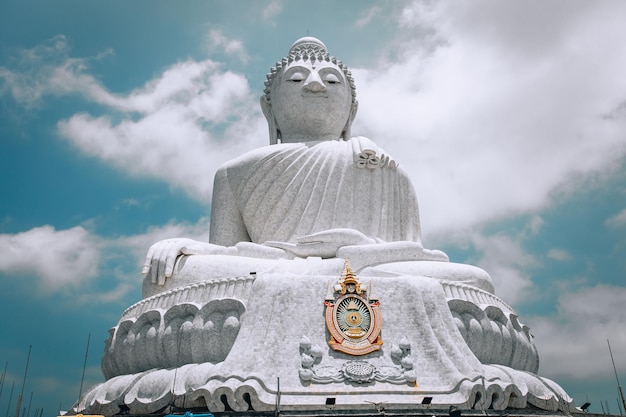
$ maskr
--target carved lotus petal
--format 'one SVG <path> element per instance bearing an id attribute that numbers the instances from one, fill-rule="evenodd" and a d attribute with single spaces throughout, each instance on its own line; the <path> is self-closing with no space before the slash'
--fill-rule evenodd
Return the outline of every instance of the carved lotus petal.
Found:
<path id="1" fill-rule="evenodd" d="M 400 349 L 402 349 L 402 351 L 409 351 L 411 347 L 409 340 L 405 337 L 402 338 L 399 344 Z"/>
<path id="2" fill-rule="evenodd" d="M 391 356 L 393 359 L 400 360 L 402 356 L 403 352 L 402 352 L 401 348 L 394 344 L 391 349 Z"/>
<path id="3" fill-rule="evenodd" d="M 414 382 L 417 380 L 415 371 L 413 370 L 409 371 L 404 372 L 404 376 L 406 381 L 409 382 Z"/>
<path id="4" fill-rule="evenodd" d="M 413 363 L 409 357 L 405 357 L 401 360 L 401 364 L 402 366 L 405 370 L 409 370 L 413 368 Z"/>
<path id="5" fill-rule="evenodd" d="M 312 380 L 314 374 L 312 373 L 314 372 L 309 369 L 300 369 L 299 371 L 299 375 L 302 380 L 304 381 L 308 381 Z"/>
<path id="6" fill-rule="evenodd" d="M 314 346 L 312 346 L 310 353 L 313 358 L 318 358 L 322 357 L 323 353 L 323 349 L 320 346 L 316 345 Z"/>
<path id="7" fill-rule="evenodd" d="M 311 344 L 312 344 L 310 340 L 307 336 L 302 336 L 302 338 L 300 340 L 300 347 L 302 350 L 307 351 L 311 348 Z"/>
<path id="8" fill-rule="evenodd" d="M 302 367 L 306 368 L 310 368 L 314 363 L 314 359 L 312 356 L 305 353 L 304 352 L 301 356 L 301 363 Z"/>

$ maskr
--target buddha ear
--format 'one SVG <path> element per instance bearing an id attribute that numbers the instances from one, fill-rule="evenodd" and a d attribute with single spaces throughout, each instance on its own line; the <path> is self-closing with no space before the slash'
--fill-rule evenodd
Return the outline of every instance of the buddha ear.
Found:
<path id="1" fill-rule="evenodd" d="M 358 101 L 355 100 L 352 104 L 349 116 L 346 125 L 343 130 L 341 135 L 344 140 L 349 140 L 351 136 L 351 126 L 356 116 L 358 109 Z"/>
<path id="2" fill-rule="evenodd" d="M 260 103 L 261 109 L 267 121 L 268 125 L 270 141 L 270 145 L 278 144 L 278 136 L 279 136 L 276 122 L 273 113 L 271 106 L 266 97 L 267 96 L 260 96 Z"/>

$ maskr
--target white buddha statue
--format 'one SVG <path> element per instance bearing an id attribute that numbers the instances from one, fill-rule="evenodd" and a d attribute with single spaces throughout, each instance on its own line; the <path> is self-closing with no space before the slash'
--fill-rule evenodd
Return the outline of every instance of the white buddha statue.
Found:
<path id="1" fill-rule="evenodd" d="M 358 108 L 354 83 L 350 73 L 345 66 L 327 53 L 325 45 L 315 38 L 305 37 L 292 44 L 288 57 L 277 63 L 267 77 L 265 95 L 261 97 L 261 106 L 269 125 L 270 145 L 247 153 L 221 167 L 215 176 L 211 215 L 210 243 L 182 238 L 167 239 L 150 247 L 143 270 L 145 276 L 144 297 L 178 286 L 181 282 L 170 282 L 176 261 L 187 255 L 224 255 L 248 259 L 231 259 L 230 273 L 248 273 L 250 259 L 287 259 L 312 257 L 350 259 L 353 269 L 359 272 L 368 267 L 395 264 L 394 272 L 423 273 L 436 277 L 445 270 L 446 279 L 453 279 L 451 275 L 489 291 L 493 290 L 489 276 L 478 268 L 453 264 L 443 269 L 431 262 L 448 262 L 448 256 L 442 251 L 423 249 L 417 200 L 411 181 L 398 163 L 372 141 L 364 137 L 350 137 L 350 129 Z M 280 267 L 296 273 L 301 263 L 280 263 Z M 222 272 L 229 261 L 219 257 L 219 268 Z M 278 264 L 263 261 L 263 268 Z"/>
<path id="2" fill-rule="evenodd" d="M 270 145 L 247 153 L 221 166 L 215 177 L 211 216 L 210 243 L 178 238 L 158 242 L 149 249 L 144 268 L 143 299 L 128 308 L 110 332 L 101 364 L 106 381 L 86 392 L 73 411 L 109 415 L 125 412 L 135 415 L 165 413 L 169 408 L 248 411 L 292 410 L 326 410 L 329 398 L 337 399 L 336 407 L 355 411 L 371 401 L 388 403 L 391 408 L 415 410 L 423 405 L 481 409 L 531 406 L 549 410 L 571 411 L 574 403 L 556 383 L 536 375 L 539 359 L 529 329 L 520 322 L 515 312 L 495 295 L 490 276 L 478 267 L 450 262 L 442 251 L 423 249 L 417 200 L 408 176 L 393 158 L 368 138 L 350 136 L 350 128 L 358 107 L 353 79 L 345 66 L 327 53 L 324 43 L 308 36 L 293 43 L 288 55 L 268 74 L 261 106 L 269 125 Z"/>

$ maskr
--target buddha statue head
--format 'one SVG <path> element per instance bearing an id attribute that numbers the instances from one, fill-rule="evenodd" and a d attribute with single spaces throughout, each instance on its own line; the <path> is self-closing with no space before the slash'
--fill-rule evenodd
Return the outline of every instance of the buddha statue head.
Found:
<path id="1" fill-rule="evenodd" d="M 344 64 L 328 54 L 326 46 L 318 39 L 311 37 L 305 37 L 296 41 L 291 47 L 288 55 L 275 65 L 267 75 L 264 94 L 261 98 L 261 108 L 268 122 L 271 144 L 282 143 L 345 139 L 350 139 L 350 129 L 358 108 L 355 85 L 350 72 Z"/>

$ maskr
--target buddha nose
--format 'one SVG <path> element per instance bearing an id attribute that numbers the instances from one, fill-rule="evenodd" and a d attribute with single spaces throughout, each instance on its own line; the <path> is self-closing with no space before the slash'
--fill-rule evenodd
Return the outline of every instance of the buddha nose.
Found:
<path id="1" fill-rule="evenodd" d="M 311 72 L 305 81 L 304 86 L 303 84 L 303 89 L 310 92 L 324 92 L 327 90 L 324 84 L 319 75 L 316 71 L 311 71 Z"/>

